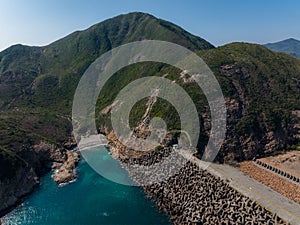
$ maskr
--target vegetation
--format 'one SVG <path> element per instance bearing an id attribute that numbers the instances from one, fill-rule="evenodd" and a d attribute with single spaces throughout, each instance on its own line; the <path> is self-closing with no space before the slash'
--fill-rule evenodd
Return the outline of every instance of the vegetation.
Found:
<path id="1" fill-rule="evenodd" d="M 16 156 L 15 155 L 15 154 L 3 148 L 0 148 L 0 160 L 1 164 L 0 165 L 0 169 L 1 173 L 0 174 L 0 178 L 1 180 L 7 178 L 13 178 L 15 174 L 17 169 L 19 166 L 20 162 Z"/>
<path id="2" fill-rule="evenodd" d="M 93 61 L 106 51 L 125 43 L 146 39 L 152 39 L 163 40 L 177 43 L 197 52 L 205 61 L 213 71 L 221 86 L 226 99 L 234 99 L 249 108 L 240 116 L 234 131 L 241 135 L 249 136 L 268 131 L 284 131 L 284 128 L 296 123 L 296 118 L 291 115 L 291 111 L 300 109 L 299 103 L 300 95 L 300 61 L 285 54 L 272 52 L 263 46 L 243 43 L 235 43 L 216 48 L 203 39 L 192 35 L 172 23 L 155 18 L 151 15 L 140 13 L 125 14 L 93 26 L 87 30 L 74 33 L 45 47 L 30 47 L 19 45 L 14 46 L 0 53 L 0 165 L 1 177 L 11 177 L 18 166 L 22 166 L 18 157 L 23 146 L 27 144 L 33 144 L 41 140 L 62 145 L 71 134 L 72 128 L 70 123 L 73 97 L 78 83 L 83 73 Z M 195 102 L 201 122 L 201 130 L 204 126 L 204 121 L 201 115 L 206 112 L 207 102 L 202 92 L 195 83 L 184 83 L 180 76 L 180 71 L 176 68 L 164 64 L 147 62 L 131 65 L 117 72 L 105 85 L 99 97 L 96 107 L 96 121 L 99 126 L 104 125 L 111 129 L 109 114 L 104 115 L 99 113 L 102 109 L 111 104 L 120 90 L 135 79 L 146 76 L 164 76 L 182 86 Z M 169 130 L 180 129 L 180 120 L 178 114 L 171 104 L 160 98 L 149 113 L 153 117 L 158 116 L 164 118 L 167 123 Z M 132 127 L 136 126 L 146 108 L 147 99 L 142 99 L 133 108 L 130 115 L 130 123 Z M 201 133 L 199 146 L 204 146 L 207 141 L 207 135 Z"/>
<path id="3" fill-rule="evenodd" d="M 183 45 L 192 50 L 211 49 L 212 45 L 200 38 L 192 35 L 175 25 L 143 13 L 133 13 L 119 16 L 95 25 L 84 31 L 76 32 L 45 47 L 32 47 L 17 45 L 11 47 L 0 53 L 0 138 L 0 152 L 1 178 L 11 177 L 16 168 L 20 166 L 18 157 L 23 159 L 22 149 L 44 140 L 61 146 L 71 134 L 72 128 L 70 123 L 73 97 L 78 83 L 83 73 L 93 61 L 106 51 L 123 44 L 144 39 L 156 39 L 174 42 L 178 44 Z M 147 71 L 154 74 L 160 70 L 161 65 L 146 64 L 135 68 L 124 69 L 124 73 L 129 73 L 133 77 L 115 75 L 108 84 L 108 88 L 99 98 L 98 110 L 116 96 L 119 87 L 123 87 L 129 82 L 139 77 L 145 76 Z M 102 119 L 109 127 L 109 117 L 104 118 L 97 118 L 98 124 Z M 15 154 L 7 154 L 4 149 L 8 150 Z"/>
<path id="4" fill-rule="evenodd" d="M 287 123 L 292 120 L 291 111 L 300 109 L 299 100 L 300 95 L 299 88 L 297 81 L 299 78 L 300 62 L 296 59 L 281 53 L 277 53 L 270 51 L 259 45 L 240 43 L 233 43 L 213 50 L 200 52 L 200 54 L 217 76 L 221 85 L 225 95 L 232 98 L 242 98 L 236 94 L 239 92 L 233 86 L 235 80 L 239 84 L 246 99 L 249 103 L 249 110 L 248 115 L 241 120 L 238 126 L 244 133 L 244 128 L 249 129 L 253 126 L 256 127 L 258 122 L 264 119 L 267 124 L 269 129 L 275 130 L 283 123 Z M 224 76 L 224 70 L 222 74 L 220 68 L 225 65 L 230 65 L 236 72 L 231 72 L 229 76 Z"/>

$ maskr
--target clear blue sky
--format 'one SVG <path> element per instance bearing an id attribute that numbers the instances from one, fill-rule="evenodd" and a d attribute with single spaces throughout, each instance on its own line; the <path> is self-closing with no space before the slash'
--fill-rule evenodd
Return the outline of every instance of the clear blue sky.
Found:
<path id="1" fill-rule="evenodd" d="M 200 36 L 217 46 L 236 41 L 242 41 L 256 43 L 261 43 L 272 42 L 292 37 L 300 40 L 300 1 L 296 0 L 191 0 L 80 0 L 0 0 L 0 51 L 14 44 L 18 43 L 30 45 L 46 45 L 76 30 L 80 30 L 85 29 L 94 24 L 122 13 L 137 11 L 147 12 L 155 16 L 172 22 L 182 27 L 193 34 Z"/>

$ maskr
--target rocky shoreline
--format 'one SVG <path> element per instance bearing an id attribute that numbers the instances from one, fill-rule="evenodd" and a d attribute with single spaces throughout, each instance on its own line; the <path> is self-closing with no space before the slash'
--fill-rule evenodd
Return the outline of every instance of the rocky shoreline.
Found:
<path id="1" fill-rule="evenodd" d="M 16 176 L 13 178 L 0 181 L 0 218 L 11 210 L 19 204 L 21 203 L 21 199 L 34 191 L 35 187 L 39 185 L 39 181 L 38 177 L 33 169 L 26 167 L 28 168 L 20 169 L 16 172 Z"/>
<path id="2" fill-rule="evenodd" d="M 0 181 L 0 217 L 4 215 L 21 203 L 24 197 L 32 193 L 39 184 L 39 178 L 51 170 L 55 170 L 53 176 L 53 180 L 60 186 L 73 182 L 77 177 L 76 167 L 80 159 L 80 155 L 75 151 L 64 148 L 59 148 L 53 144 L 42 141 L 40 143 L 32 146 L 23 146 L 23 149 L 20 149 L 20 157 L 23 161 L 23 167 L 20 167 L 13 178 Z M 21 154 L 26 151 L 26 157 Z"/>
<path id="3" fill-rule="evenodd" d="M 113 156 L 117 158 L 125 169 L 127 170 L 132 180 L 142 186 L 147 197 L 156 203 L 159 210 L 169 215 L 172 223 L 177 225 L 194 224 L 205 224 L 209 225 L 213 224 L 220 225 L 239 224 L 243 225 L 266 224 L 287 224 L 275 214 L 270 212 L 258 204 L 229 186 L 226 182 L 214 176 L 188 161 L 180 158 L 179 154 L 172 158 L 172 148 L 168 147 L 164 147 L 161 152 L 153 151 L 142 156 L 132 158 L 126 157 L 126 153 L 130 151 L 124 147 L 117 149 L 119 144 L 115 145 L 114 140 L 109 140 L 110 146 L 113 150 Z M 170 156 L 175 164 L 166 169 L 159 163 Z M 160 180 L 160 177 L 175 169 L 179 164 L 180 169 L 166 179 Z M 158 165 L 155 169 L 148 169 L 156 164 Z"/>
<path id="4" fill-rule="evenodd" d="M 143 186 L 146 197 L 155 202 L 160 211 L 169 215 L 172 223 L 177 225 L 192 224 L 205 224 L 209 225 L 214 224 L 218 225 L 222 224 L 226 225 L 231 224 L 251 225 L 256 224 L 287 224 L 275 214 L 270 212 L 239 192 L 232 188 L 222 180 L 201 169 L 190 162 L 187 162 L 176 174 L 165 180 L 155 183 Z M 125 163 L 125 167 L 134 181 L 140 184 L 158 179 L 159 173 L 151 174 L 146 174 L 151 177 L 146 180 L 142 173 L 135 171 L 135 166 L 132 167 Z M 164 172 L 163 168 L 160 172 Z"/>
<path id="5" fill-rule="evenodd" d="M 147 197 L 155 201 L 160 210 L 170 215 L 171 221 L 175 224 L 181 225 L 186 224 L 243 224 L 247 225 L 258 224 L 287 224 L 278 217 L 259 205 L 255 202 L 239 193 L 222 180 L 217 178 L 193 164 L 188 162 L 186 166 L 181 169 L 177 174 L 165 181 L 144 187 Z"/>
<path id="6" fill-rule="evenodd" d="M 171 147 L 164 147 L 147 153 L 128 156 L 129 149 L 125 147 L 119 148 L 121 143 L 116 143 L 115 139 L 109 139 L 110 147 L 112 151 L 112 155 L 117 158 L 130 175 L 135 182 L 142 184 L 146 197 L 154 201 L 160 211 L 170 215 L 170 219 L 173 224 L 183 225 L 186 224 L 236 224 L 287 224 L 278 217 L 259 205 L 255 202 L 239 193 L 222 180 L 201 169 L 190 162 L 180 159 L 177 154 L 173 155 L 173 151 Z M 50 163 L 51 169 L 55 171 L 51 178 L 60 186 L 65 185 L 77 179 L 77 174 L 76 167 L 80 159 L 79 154 L 75 151 L 57 148 L 53 145 L 42 142 L 40 144 L 33 147 L 34 151 L 39 154 L 41 160 L 45 163 Z M 7 195 L 7 190 L 10 188 L 11 182 L 6 183 L 7 189 L 3 188 L 4 182 L 0 183 L 0 195 L 2 199 L 8 205 L 3 205 L 0 211 L 5 212 L 20 202 L 20 199 L 32 192 L 39 183 L 39 177 L 32 168 L 24 174 L 20 173 L 18 181 L 23 181 L 14 185 L 18 188 L 11 191 L 11 195 Z M 170 158 L 177 163 L 168 170 L 174 170 L 176 166 L 180 165 L 180 169 L 167 179 L 157 182 L 159 176 L 166 175 L 166 169 L 161 166 L 160 161 Z M 157 165 L 157 170 L 149 170 L 146 177 L 142 170 L 136 170 L 137 167 L 147 168 Z M 2 198 L 6 192 L 8 199 Z M 150 179 L 151 184 L 147 185 Z"/>
<path id="7" fill-rule="evenodd" d="M 77 178 L 77 174 L 76 167 L 79 161 L 80 161 L 80 157 L 78 153 L 73 151 L 68 151 L 67 154 L 67 158 L 65 162 L 61 163 L 53 163 L 52 168 L 53 169 L 55 170 L 54 175 L 53 173 L 52 178 L 59 186 L 63 186 L 69 183 L 70 183 L 74 182 Z"/>

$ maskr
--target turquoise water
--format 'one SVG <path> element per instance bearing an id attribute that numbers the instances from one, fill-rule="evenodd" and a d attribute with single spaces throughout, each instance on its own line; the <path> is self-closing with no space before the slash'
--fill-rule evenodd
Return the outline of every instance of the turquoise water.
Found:
<path id="1" fill-rule="evenodd" d="M 76 182 L 60 188 L 52 181 L 50 173 L 41 179 L 41 186 L 31 195 L 25 199 L 22 205 L 4 217 L 2 222 L 6 225 L 11 224 L 34 225 L 66 225 L 70 224 L 74 225 L 97 224 L 118 224 L 127 225 L 140 224 L 138 225 L 149 224 L 162 225 L 169 224 L 167 216 L 160 214 L 151 201 L 145 199 L 143 191 L 137 187 L 120 185 L 104 178 L 91 169 L 91 168 L 85 160 L 81 160 L 78 167 L 79 173 L 79 177 Z M 110 165 L 108 173 L 114 173 L 120 179 L 128 179 L 127 174 L 118 164 L 113 164 L 113 170 Z M 100 160 L 104 164 L 111 164 L 111 158 L 107 155 L 107 151 L 102 151 L 101 156 L 91 157 Z M 96 154 L 91 151 L 91 156 Z"/>

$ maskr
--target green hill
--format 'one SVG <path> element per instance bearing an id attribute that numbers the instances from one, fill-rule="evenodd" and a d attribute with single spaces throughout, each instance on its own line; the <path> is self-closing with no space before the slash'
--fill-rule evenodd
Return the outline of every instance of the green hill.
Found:
<path id="1" fill-rule="evenodd" d="M 170 41 L 184 46 L 194 51 L 214 48 L 210 43 L 185 31 L 181 28 L 173 24 L 144 13 L 131 13 L 118 16 L 95 25 L 83 31 L 77 31 L 64 38 L 44 47 L 31 47 L 20 45 L 13 46 L 0 53 L 0 116 L 1 136 L 0 143 L 1 149 L 7 149 L 12 152 L 16 152 L 30 163 L 30 157 L 23 153 L 25 148 L 29 151 L 30 147 L 42 140 L 62 147 L 70 136 L 72 129 L 70 121 L 73 96 L 79 80 L 89 65 L 102 54 L 115 47 L 129 42 L 147 39 Z M 5 168 L 0 170 L 4 178 L 7 171 L 15 171 L 15 158 L 1 150 L 5 163 L 1 163 Z M 13 174 L 13 172 L 8 172 L 7 177 Z"/>
<path id="2" fill-rule="evenodd" d="M 262 46 L 258 45 L 243 43 L 233 43 L 214 49 L 200 52 L 201 57 L 203 58 L 214 72 L 221 84 L 225 96 L 228 97 L 227 102 L 228 119 L 227 122 L 227 136 L 220 156 L 228 160 L 235 160 L 239 161 L 259 156 L 265 156 L 273 153 L 279 150 L 284 150 L 288 149 L 293 145 L 299 144 L 300 131 L 299 128 L 299 118 L 295 116 L 300 108 L 300 64 L 298 60 L 285 54 L 273 52 Z"/>
<path id="3" fill-rule="evenodd" d="M 299 118 L 293 115 L 300 109 L 299 101 L 300 97 L 300 63 L 297 59 L 281 53 L 275 53 L 260 45 L 241 43 L 234 43 L 209 50 L 202 50 L 197 52 L 210 67 L 218 79 L 225 97 L 227 109 L 227 130 L 226 139 L 218 156 L 218 161 L 239 161 L 265 155 L 297 145 L 299 141 Z M 135 79 L 145 76 L 164 76 L 182 86 L 192 97 L 197 108 L 201 123 L 202 131 L 198 147 L 200 156 L 203 151 L 209 136 L 210 126 L 207 121 L 210 116 L 206 99 L 199 87 L 194 83 L 185 82 L 180 76 L 181 71 L 172 67 L 155 63 L 143 63 L 139 65 L 132 65 L 120 71 L 108 81 L 100 94 L 96 114 L 112 103 L 120 90 Z M 163 117 L 167 123 L 169 130 L 180 129 L 179 117 L 175 109 L 167 101 L 160 100 L 149 114 L 153 117 Z M 131 114 L 131 126 L 135 127 L 145 111 L 147 98 L 134 105 Z M 110 128 L 110 114 L 100 114 L 98 121 L 99 126 L 105 125 Z"/>
<path id="4" fill-rule="evenodd" d="M 0 166 L 0 179 L 13 179 L 18 168 L 29 167 L 36 171 L 48 166 L 39 164 L 39 153 L 34 152 L 33 146 L 42 140 L 47 143 L 51 143 L 61 148 L 69 148 L 72 129 L 71 122 L 71 115 L 73 96 L 78 83 L 84 72 L 92 62 L 105 52 L 122 44 L 145 39 L 170 41 L 179 44 L 196 52 L 201 56 L 214 72 L 221 86 L 226 99 L 228 111 L 228 119 L 226 139 L 217 160 L 222 161 L 240 161 L 258 156 L 263 156 L 299 143 L 299 119 L 295 115 L 300 109 L 299 101 L 300 97 L 300 61 L 285 54 L 273 52 L 262 46 L 244 43 L 235 43 L 216 48 L 206 41 L 187 32 L 173 24 L 144 13 L 131 13 L 125 15 L 121 15 L 93 26 L 86 30 L 75 32 L 62 39 L 43 47 L 31 47 L 19 45 L 13 46 L 0 53 Z M 201 119 L 201 136 L 198 145 L 200 156 L 205 146 L 209 135 L 209 112 L 206 99 L 195 83 L 191 82 L 184 82 L 180 76 L 181 71 L 167 65 L 149 62 L 132 65 L 123 69 L 117 73 L 108 81 L 100 94 L 97 106 L 97 124 L 100 129 L 104 127 L 110 129 L 109 114 L 98 113 L 111 103 L 121 88 L 138 77 L 149 76 L 162 76 L 175 81 L 187 91 L 194 101 Z M 170 129 L 179 129 L 180 125 L 177 113 L 169 103 L 160 99 L 151 110 L 151 116 L 159 116 L 165 119 Z M 131 115 L 131 126 L 136 125 L 142 115 L 147 99 L 144 99 L 133 108 Z M 33 155 L 38 159 L 32 160 Z"/>

